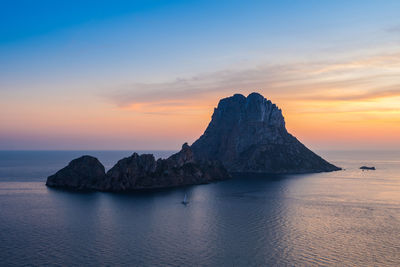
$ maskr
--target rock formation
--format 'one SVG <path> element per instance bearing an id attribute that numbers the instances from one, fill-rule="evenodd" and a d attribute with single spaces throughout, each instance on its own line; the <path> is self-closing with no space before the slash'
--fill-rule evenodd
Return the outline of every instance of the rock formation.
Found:
<path id="1" fill-rule="evenodd" d="M 275 105 L 258 93 L 253 93 L 246 97 L 240 94 L 220 100 L 218 106 L 214 111 L 212 119 L 204 133 L 191 147 L 197 157 L 212 160 L 220 160 L 229 172 L 252 173 L 308 173 L 340 170 L 341 169 L 329 163 L 314 153 L 306 147 L 293 136 L 286 131 L 284 118 L 280 109 Z"/>
<path id="2" fill-rule="evenodd" d="M 83 190 L 92 190 L 116 192 L 161 188 L 197 184 L 202 184 L 225 179 L 230 178 L 230 175 L 220 162 L 209 160 L 196 160 L 190 147 L 185 143 L 182 147 L 181 151 L 173 155 L 167 159 L 160 159 L 156 160 L 152 154 L 147 154 L 139 155 L 136 153 L 129 157 L 119 160 L 117 164 L 106 173 L 102 164 L 95 158 L 86 156 L 73 160 L 69 165 L 48 178 L 46 185 L 53 187 L 59 187 L 68 189 Z"/>
<path id="3" fill-rule="evenodd" d="M 307 173 L 339 170 L 339 168 L 329 163 L 308 149 L 293 136 L 287 132 L 281 110 L 274 104 L 257 93 L 252 93 L 248 97 L 238 94 L 221 100 L 215 110 L 210 123 L 202 136 L 190 146 L 186 143 L 182 146 L 182 150 L 166 159 L 160 159 L 156 160 L 152 154 L 139 155 L 135 153 L 129 157 L 122 159 L 105 174 L 104 166 L 95 158 L 86 155 L 74 160 L 67 166 L 48 178 L 46 184 L 51 187 L 60 187 L 69 189 L 109 191 L 116 192 L 170 187 L 206 183 L 230 178 L 228 171 L 232 173 Z"/>
<path id="4" fill-rule="evenodd" d="M 377 169 L 373 166 L 371 167 L 365 166 L 361 166 L 360 169 L 363 170 L 375 170 Z"/>
<path id="5" fill-rule="evenodd" d="M 53 175 L 49 176 L 47 179 L 46 185 L 50 187 L 59 187 L 68 189 L 85 190 L 89 190 L 93 188 L 98 181 L 104 179 L 105 175 L 105 169 L 98 159 L 90 156 L 83 156 L 73 160 L 65 167 Z"/>
<path id="6" fill-rule="evenodd" d="M 130 157 L 121 160 L 112 168 L 108 171 L 106 177 L 98 186 L 97 190 L 114 191 L 120 191 L 146 189 L 172 187 L 185 185 L 200 184 L 226 179 L 230 176 L 222 164 L 217 161 L 203 160 L 205 161 L 196 161 L 190 147 L 185 143 L 182 147 L 181 151 L 173 155 L 167 159 L 160 159 L 156 160 L 152 154 L 147 154 L 139 155 L 135 153 Z"/>

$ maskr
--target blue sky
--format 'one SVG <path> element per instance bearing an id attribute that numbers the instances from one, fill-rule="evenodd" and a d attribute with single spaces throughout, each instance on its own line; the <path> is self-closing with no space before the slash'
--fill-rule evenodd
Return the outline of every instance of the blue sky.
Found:
<path id="1" fill-rule="evenodd" d="M 359 60 L 388 53 L 396 53 L 399 44 L 400 26 L 400 1 L 310 1 L 238 1 L 225 1 L 3 1 L 0 13 L 0 102 L 8 111 L 0 118 L 3 123 L 0 149 L 18 147 L 18 138 L 7 141 L 18 132 L 28 144 L 32 135 L 39 141 L 40 131 L 21 127 L 25 120 L 32 122 L 28 106 L 32 104 L 32 110 L 48 105 L 46 112 L 61 112 L 51 108 L 52 104 L 71 106 L 83 112 L 89 107 L 104 113 L 109 108 L 135 104 L 135 99 L 150 102 L 153 97 L 160 101 L 170 95 L 177 97 L 181 92 L 189 97 L 196 94 L 200 85 L 205 92 L 218 90 L 228 84 L 229 77 L 221 81 L 214 78 L 217 73 L 233 72 L 231 81 L 240 74 L 246 78 L 254 76 L 254 68 L 259 69 L 269 66 L 265 72 L 273 72 L 269 67 L 284 66 L 286 72 L 293 65 L 331 64 Z M 262 93 L 270 93 L 280 101 L 279 95 L 257 76 L 254 80 L 245 85 L 238 83 L 242 87 L 221 90 L 219 96 L 226 96 L 242 90 L 247 93 L 252 85 L 257 86 Z M 59 142 L 69 144 L 67 148 L 79 148 L 85 141 L 75 143 L 66 137 Z M 33 147 L 53 148 L 54 144 L 38 141 Z M 131 142 L 133 147 L 142 144 L 141 149 L 150 144 L 139 140 Z M 157 136 L 167 144 L 170 137 Z M 173 90 L 183 84 L 187 89 Z M 199 84 L 195 84 L 199 77 L 205 81 Z M 16 125 L 14 121 L 21 121 L 21 125 Z M 45 128 L 54 124 L 50 121 Z M 203 110 L 211 108 L 204 105 Z M 90 148 L 98 146 L 94 143 Z"/>
<path id="2" fill-rule="evenodd" d="M 243 61 L 265 58 L 270 61 L 302 59 L 331 50 L 361 49 L 374 46 L 379 36 L 387 29 L 398 26 L 398 18 L 400 7 L 399 1 L 362 1 L 63 1 L 11 1 L 3 4 L 0 19 L 0 54 L 2 62 L 6 65 L 13 79 L 13 75 L 40 76 L 44 71 L 62 79 L 65 75 L 82 78 L 99 74 L 123 76 L 135 72 L 138 80 L 167 79 L 171 76 L 183 75 L 220 68 Z"/>

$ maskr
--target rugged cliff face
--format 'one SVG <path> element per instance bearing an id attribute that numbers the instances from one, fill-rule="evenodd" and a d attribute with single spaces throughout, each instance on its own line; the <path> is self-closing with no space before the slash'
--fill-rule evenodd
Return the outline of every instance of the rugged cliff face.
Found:
<path id="1" fill-rule="evenodd" d="M 253 93 L 246 97 L 240 94 L 220 100 L 218 106 L 214 111 L 211 121 L 204 133 L 191 147 L 196 156 L 203 159 L 220 160 L 227 169 L 231 172 L 274 173 L 303 173 L 333 171 L 341 169 L 324 160 L 307 148 L 286 130 L 284 118 L 280 109 L 275 105 L 258 93 Z"/>
<path id="2" fill-rule="evenodd" d="M 181 151 L 173 155 L 167 159 L 160 159 L 156 160 L 152 154 L 145 154 L 139 155 L 136 153 L 129 157 L 119 160 L 117 164 L 106 173 L 103 166 L 97 159 L 90 156 L 84 156 L 74 160 L 67 166 L 59 171 L 54 175 L 48 177 L 46 184 L 51 187 L 56 187 L 79 190 L 92 190 L 118 192 L 137 190 L 161 188 L 197 184 L 202 184 L 230 178 L 230 175 L 219 161 L 211 160 L 196 160 L 190 147 L 185 143 L 182 147 Z"/>
<path id="3" fill-rule="evenodd" d="M 239 94 L 221 100 L 218 106 L 214 111 L 211 122 L 204 133 L 191 147 L 186 143 L 182 146 L 182 150 L 167 159 L 160 159 L 156 160 L 152 154 L 139 155 L 135 153 L 131 156 L 120 160 L 117 164 L 106 173 L 103 166 L 95 157 L 85 156 L 74 160 L 67 166 L 48 178 L 46 184 L 51 187 L 57 187 L 80 190 L 93 190 L 119 192 L 123 191 L 170 187 L 186 185 L 206 183 L 230 178 L 228 171 L 232 173 L 302 173 L 332 171 L 339 170 L 339 168 L 329 163 L 308 149 L 294 137 L 287 132 L 281 110 L 274 104 L 257 93 L 252 93 L 247 98 Z"/>
<path id="4" fill-rule="evenodd" d="M 230 178 L 230 175 L 219 161 L 205 160 L 199 161 L 194 158 L 191 148 L 185 143 L 182 147 L 181 151 L 173 155 L 167 159 L 160 159 L 156 160 L 152 154 L 147 154 L 139 155 L 135 153 L 130 157 L 122 159 L 112 168 L 108 171 L 106 177 L 101 182 L 96 185 L 96 190 L 109 191 L 120 191 L 170 187 L 195 184 L 201 184 Z"/>

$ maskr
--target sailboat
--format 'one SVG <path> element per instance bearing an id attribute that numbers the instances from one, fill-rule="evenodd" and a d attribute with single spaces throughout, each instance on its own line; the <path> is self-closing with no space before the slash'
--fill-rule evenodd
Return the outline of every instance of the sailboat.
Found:
<path id="1" fill-rule="evenodd" d="M 182 204 L 187 205 L 188 203 L 187 199 L 187 195 L 185 192 L 184 200 L 183 198 Z"/>

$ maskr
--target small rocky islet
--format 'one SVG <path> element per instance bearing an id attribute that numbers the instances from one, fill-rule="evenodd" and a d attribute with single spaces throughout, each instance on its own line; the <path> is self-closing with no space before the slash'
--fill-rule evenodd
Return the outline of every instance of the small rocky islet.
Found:
<path id="1" fill-rule="evenodd" d="M 373 166 L 369 167 L 370 166 L 361 166 L 360 169 L 363 170 L 375 170 L 377 169 Z"/>
<path id="2" fill-rule="evenodd" d="M 83 156 L 73 160 L 65 167 L 47 178 L 46 186 L 74 190 L 89 190 L 115 192 L 119 192 L 163 188 L 207 183 L 229 179 L 232 174 L 243 173 L 255 173 L 284 174 L 325 172 L 341 170 L 340 168 L 324 160 L 306 147 L 286 130 L 284 118 L 281 109 L 258 93 L 253 93 L 246 97 L 239 94 L 221 100 L 215 109 L 210 123 L 202 136 L 190 146 L 186 142 L 180 151 L 166 159 L 155 159 L 152 154 L 145 154 L 139 155 L 135 153 L 131 156 L 120 160 L 106 173 L 104 167 L 98 159 L 90 156 Z"/>

